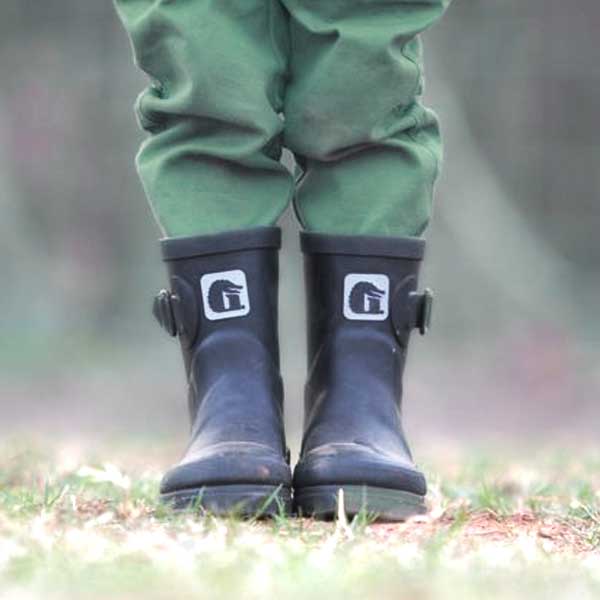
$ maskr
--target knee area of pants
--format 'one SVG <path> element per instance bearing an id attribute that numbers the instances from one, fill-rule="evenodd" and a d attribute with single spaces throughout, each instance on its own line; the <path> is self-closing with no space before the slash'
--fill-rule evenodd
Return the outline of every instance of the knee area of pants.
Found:
<path id="1" fill-rule="evenodd" d="M 319 109 L 312 110 L 310 106 L 305 106 L 302 110 L 294 113 L 292 117 L 287 118 L 284 131 L 285 145 L 294 152 L 318 160 L 325 161 L 331 158 L 339 149 L 353 144 L 355 140 L 360 138 L 356 125 L 345 121 L 344 119 L 336 118 Z"/>
<path id="2" fill-rule="evenodd" d="M 173 125 L 182 126 L 182 130 L 199 137 L 212 136 L 227 138 L 230 146 L 240 145 L 249 145 L 257 151 L 264 147 L 270 148 L 280 142 L 283 123 L 266 98 L 258 97 L 246 103 L 242 101 L 219 102 L 217 97 L 206 94 L 203 98 L 197 97 L 191 87 L 183 85 L 171 95 L 158 86 L 150 86 L 140 94 L 135 105 L 135 111 L 140 127 L 150 133 L 157 134 Z"/>

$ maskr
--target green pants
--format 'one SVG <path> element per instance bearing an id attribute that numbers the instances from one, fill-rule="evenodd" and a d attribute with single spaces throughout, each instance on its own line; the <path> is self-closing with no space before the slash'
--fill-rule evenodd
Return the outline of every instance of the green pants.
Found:
<path id="1" fill-rule="evenodd" d="M 323 233 L 397 236 L 420 235 L 428 224 L 432 206 L 432 195 L 441 155 L 441 142 L 436 116 L 419 102 L 423 84 L 420 33 L 439 20 L 450 0 L 115 0 L 120 17 L 130 35 L 137 65 L 150 76 L 150 84 L 137 101 L 136 109 L 141 126 L 150 134 L 138 153 L 137 168 L 156 218 L 166 236 L 177 237 L 274 224 L 292 198 L 303 228 Z M 280 161 L 282 149 L 287 147 L 296 157 L 298 172 L 294 178 Z"/>

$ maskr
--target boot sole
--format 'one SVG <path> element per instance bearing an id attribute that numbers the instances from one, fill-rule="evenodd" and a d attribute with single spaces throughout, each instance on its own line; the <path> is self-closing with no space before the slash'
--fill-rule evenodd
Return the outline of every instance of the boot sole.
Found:
<path id="1" fill-rule="evenodd" d="M 423 496 L 405 491 L 367 486 L 343 485 L 330 485 L 326 486 L 316 486 L 296 489 L 294 498 L 295 510 L 299 515 L 312 517 L 325 520 L 331 519 L 337 514 L 338 506 L 338 494 L 341 488 L 344 493 L 344 507 L 347 516 L 353 517 L 360 513 L 364 513 L 368 517 L 378 521 L 396 522 L 405 520 L 414 515 L 424 514 L 427 510 Z"/>
<path id="2" fill-rule="evenodd" d="M 200 509 L 216 516 L 235 516 L 243 518 L 251 518 L 272 517 L 283 514 L 288 516 L 292 511 L 291 489 L 280 486 L 248 485 L 225 485 L 186 489 L 159 495 L 161 501 L 177 511 L 193 509 Z"/>

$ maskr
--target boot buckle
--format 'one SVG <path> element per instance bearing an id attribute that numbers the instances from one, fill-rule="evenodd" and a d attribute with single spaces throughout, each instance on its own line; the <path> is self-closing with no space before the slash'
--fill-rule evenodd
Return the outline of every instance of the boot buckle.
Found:
<path id="1" fill-rule="evenodd" d="M 418 312 L 416 326 L 421 334 L 424 335 L 430 330 L 433 308 L 434 296 L 432 290 L 428 288 L 426 288 L 421 296 L 418 308 Z"/>
<path id="2" fill-rule="evenodd" d="M 154 300 L 153 312 L 156 319 L 161 326 L 171 337 L 178 337 L 184 347 L 191 347 L 194 343 L 197 336 L 200 324 L 200 318 L 197 301 L 195 297 L 194 289 L 182 278 L 174 276 L 170 278 L 171 290 L 164 289 L 159 292 Z"/>
<path id="3" fill-rule="evenodd" d="M 160 325 L 171 337 L 176 337 L 178 333 L 178 328 L 173 308 L 173 295 L 169 290 L 163 289 L 154 297 L 153 310 L 153 314 Z"/>

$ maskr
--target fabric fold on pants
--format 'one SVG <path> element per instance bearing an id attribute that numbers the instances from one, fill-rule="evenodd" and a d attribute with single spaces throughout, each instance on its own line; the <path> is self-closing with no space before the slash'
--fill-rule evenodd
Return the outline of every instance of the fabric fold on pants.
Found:
<path id="1" fill-rule="evenodd" d="M 139 123 L 149 133 L 137 156 L 137 168 L 158 224 L 166 237 L 209 234 L 276 223 L 294 195 L 298 217 L 308 231 L 356 235 L 421 236 L 431 217 L 433 191 L 442 153 L 437 117 L 420 103 L 423 87 L 421 33 L 433 25 L 447 8 L 448 0 L 326 0 L 189 0 L 175 3 L 158 0 L 114 0 L 131 40 L 136 63 L 151 79 L 135 106 Z M 298 184 L 279 160 L 284 146 L 294 154 L 302 175 Z"/>

